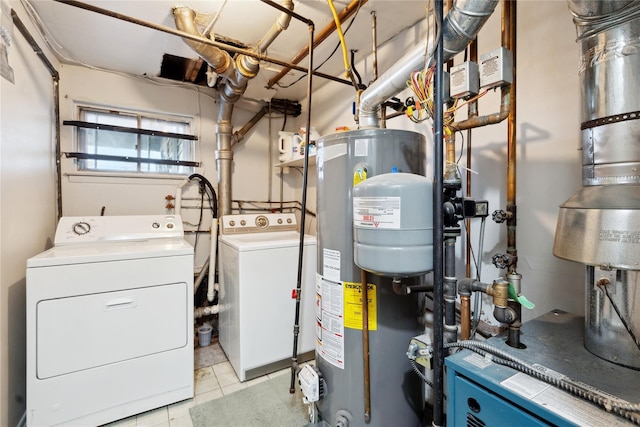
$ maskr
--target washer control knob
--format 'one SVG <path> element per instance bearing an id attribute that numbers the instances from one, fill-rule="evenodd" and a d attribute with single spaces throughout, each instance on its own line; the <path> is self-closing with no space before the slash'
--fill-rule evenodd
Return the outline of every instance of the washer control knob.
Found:
<path id="1" fill-rule="evenodd" d="M 231 226 L 235 226 L 235 222 L 236 221 L 232 220 L 230 222 L 229 220 L 229 225 Z"/>
<path id="2" fill-rule="evenodd" d="M 172 229 L 174 228 L 174 224 L 170 222 L 166 224 L 166 228 L 168 229 Z"/>
<path id="3" fill-rule="evenodd" d="M 287 218 L 287 223 L 290 224 L 292 223 L 292 219 L 291 218 Z"/>
<path id="4" fill-rule="evenodd" d="M 152 228 L 157 229 L 161 228 L 160 227 L 160 223 L 158 222 L 153 222 L 152 224 Z"/>
<path id="5" fill-rule="evenodd" d="M 72 229 L 75 234 L 80 235 L 84 235 L 90 232 L 91 228 L 90 224 L 86 222 L 78 222 L 73 225 Z"/>
<path id="6" fill-rule="evenodd" d="M 283 222 L 281 218 L 278 218 L 277 222 L 278 224 L 282 224 Z"/>
<path id="7" fill-rule="evenodd" d="M 268 227 L 269 223 L 268 217 L 261 215 L 256 218 L 255 223 L 258 228 L 263 229 L 267 227 Z"/>
<path id="8" fill-rule="evenodd" d="M 242 225 L 240 226 L 245 226 L 246 225 L 246 221 L 245 220 L 241 220 L 240 224 Z"/>

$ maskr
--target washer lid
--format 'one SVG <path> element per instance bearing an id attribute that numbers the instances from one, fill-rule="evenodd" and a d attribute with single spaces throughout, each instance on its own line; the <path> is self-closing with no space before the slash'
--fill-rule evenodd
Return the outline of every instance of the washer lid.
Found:
<path id="1" fill-rule="evenodd" d="M 230 235 L 220 235 L 220 241 L 230 246 L 239 251 L 243 251 L 260 250 L 278 248 L 295 247 L 299 247 L 300 236 L 298 232 L 294 231 L 286 231 L 284 232 L 254 233 Z M 316 244 L 316 237 L 311 235 L 305 235 L 304 244 L 307 246 Z"/>
<path id="2" fill-rule="evenodd" d="M 192 255 L 194 251 L 193 247 L 183 239 L 157 239 L 138 241 L 109 242 L 80 244 L 54 247 L 27 260 L 27 268 L 91 263 L 150 258 L 165 257 L 183 255 Z"/>

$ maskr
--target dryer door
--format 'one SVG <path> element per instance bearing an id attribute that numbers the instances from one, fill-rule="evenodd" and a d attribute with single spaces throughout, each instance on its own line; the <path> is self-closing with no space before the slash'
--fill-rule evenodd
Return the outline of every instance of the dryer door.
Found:
<path id="1" fill-rule="evenodd" d="M 39 380 L 171 350 L 187 346 L 188 298 L 189 293 L 185 282 L 164 285 L 44 300 L 37 302 L 36 317 L 37 340 L 36 345 L 36 374 Z"/>

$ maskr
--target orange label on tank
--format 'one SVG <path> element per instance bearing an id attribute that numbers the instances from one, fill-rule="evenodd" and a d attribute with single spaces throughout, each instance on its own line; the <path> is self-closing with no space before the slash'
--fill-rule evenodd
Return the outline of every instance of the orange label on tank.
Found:
<path id="1" fill-rule="evenodd" d="M 344 326 L 348 328 L 362 330 L 363 328 L 363 308 L 362 287 L 361 283 L 351 282 L 344 282 L 343 286 L 344 296 Z M 377 330 L 377 300 L 376 285 L 372 284 L 368 284 L 367 288 L 368 306 L 368 326 L 369 330 Z"/>

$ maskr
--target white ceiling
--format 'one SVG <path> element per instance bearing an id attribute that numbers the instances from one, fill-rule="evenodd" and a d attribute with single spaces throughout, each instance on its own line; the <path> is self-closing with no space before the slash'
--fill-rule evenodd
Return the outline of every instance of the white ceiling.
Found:
<path id="1" fill-rule="evenodd" d="M 50 0 L 27 0 L 37 13 L 45 30 L 49 33 L 49 43 L 56 47 L 63 62 L 80 62 L 92 66 L 137 75 L 158 76 L 164 53 L 189 58 L 198 57 L 179 37 Z M 209 22 L 214 19 L 213 32 L 251 46 L 258 42 L 279 16 L 279 11 L 258 0 L 208 0 L 192 1 L 144 0 L 130 1 L 108 0 L 90 0 L 85 3 L 152 23 L 175 28 L 171 9 L 176 6 L 187 6 L 210 16 Z M 372 53 L 372 10 L 377 14 L 377 39 L 380 44 L 424 18 L 426 0 L 370 0 L 360 8 L 352 26 L 345 36 L 348 49 L 357 49 L 356 60 Z M 257 99 L 282 98 L 301 100 L 306 92 L 306 78 L 288 89 L 276 88 L 265 90 L 265 83 L 282 68 L 272 64 L 263 64 L 259 75 L 250 85 L 246 95 Z M 308 44 L 308 26 L 293 19 L 288 30 L 281 34 L 268 50 L 268 56 L 287 62 Z M 317 35 L 333 18 L 326 0 L 296 0 L 294 12 L 314 21 Z M 340 41 L 335 31 L 314 53 L 314 62 L 316 66 L 328 57 Z M 339 48 L 331 59 L 318 71 L 338 77 L 344 77 L 344 67 L 341 52 Z M 285 85 L 297 79 L 302 72 L 292 71 L 279 82 Z M 339 13 L 350 3 L 345 0 L 334 0 L 335 6 Z M 314 77 L 314 89 L 320 88 L 327 80 Z M 308 64 L 306 58 L 299 65 L 306 68 Z M 342 27 L 346 30 L 350 18 Z M 371 76 L 363 76 L 364 83 Z"/>

